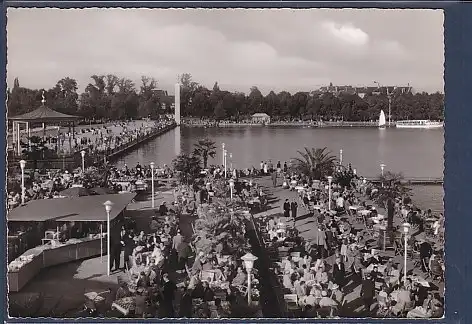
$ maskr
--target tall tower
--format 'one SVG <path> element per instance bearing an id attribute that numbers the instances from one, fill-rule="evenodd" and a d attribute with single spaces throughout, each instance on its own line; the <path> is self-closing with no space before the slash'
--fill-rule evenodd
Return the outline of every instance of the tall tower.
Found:
<path id="1" fill-rule="evenodd" d="M 176 83 L 178 84 L 175 84 L 175 110 L 174 119 L 178 126 L 181 124 L 180 111 L 180 83 Z"/>

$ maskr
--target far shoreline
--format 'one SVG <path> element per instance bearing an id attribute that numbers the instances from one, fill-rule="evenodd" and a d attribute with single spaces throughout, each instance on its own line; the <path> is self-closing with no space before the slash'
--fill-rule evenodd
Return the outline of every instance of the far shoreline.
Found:
<path id="1" fill-rule="evenodd" d="M 214 122 L 202 123 L 188 123 L 182 122 L 180 126 L 191 128 L 223 128 L 252 127 L 287 128 L 377 128 L 379 127 L 377 122 L 323 122 L 323 124 L 318 123 L 304 122 L 288 122 L 278 123 L 278 122 L 266 124 L 254 123 L 218 123 Z M 395 124 L 392 122 L 390 128 L 395 128 Z"/>

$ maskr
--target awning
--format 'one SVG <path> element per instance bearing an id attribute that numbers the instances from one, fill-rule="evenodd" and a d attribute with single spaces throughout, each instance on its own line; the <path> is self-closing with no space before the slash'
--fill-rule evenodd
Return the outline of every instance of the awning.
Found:
<path id="1" fill-rule="evenodd" d="M 108 200 L 112 202 L 113 206 L 110 215 L 110 221 L 118 216 L 136 196 L 135 192 L 119 194 L 99 195 L 76 197 L 33 200 L 22 206 L 15 208 L 8 213 L 7 221 L 36 221 L 41 222 L 50 220 L 61 221 L 106 221 L 107 217 L 103 203 Z"/>

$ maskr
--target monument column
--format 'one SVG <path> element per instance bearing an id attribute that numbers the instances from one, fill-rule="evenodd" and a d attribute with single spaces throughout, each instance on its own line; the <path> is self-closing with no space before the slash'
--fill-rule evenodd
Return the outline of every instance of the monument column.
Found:
<path id="1" fill-rule="evenodd" d="M 178 84 L 175 84 L 175 110 L 174 117 L 175 121 L 177 124 L 177 126 L 180 126 L 181 122 L 180 117 L 180 83 L 176 83 Z"/>

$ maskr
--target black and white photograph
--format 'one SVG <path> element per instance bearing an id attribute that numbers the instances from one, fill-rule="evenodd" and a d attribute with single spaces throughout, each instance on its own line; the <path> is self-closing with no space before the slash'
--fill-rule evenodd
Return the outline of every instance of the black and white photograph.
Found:
<path id="1" fill-rule="evenodd" d="M 97 8 L 63 9 L 51 8 L 7 8 L 6 190 L 8 315 L 13 318 L 109 318 L 118 319 L 189 318 L 198 319 L 265 318 L 443 318 L 445 305 L 444 204 L 444 15 L 442 10 L 410 9 L 150 9 Z"/>

